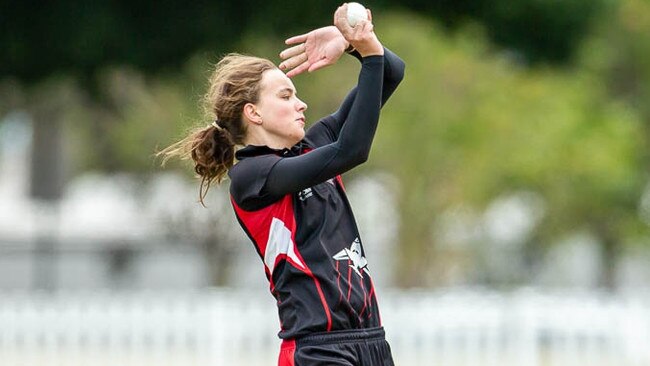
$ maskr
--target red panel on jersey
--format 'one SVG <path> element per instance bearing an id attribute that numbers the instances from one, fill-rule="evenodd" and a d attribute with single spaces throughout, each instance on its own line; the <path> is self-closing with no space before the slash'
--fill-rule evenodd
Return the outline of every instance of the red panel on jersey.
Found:
<path id="1" fill-rule="evenodd" d="M 332 323 L 330 310 L 319 282 L 307 265 L 295 245 L 296 221 L 294 213 L 292 196 L 288 194 L 275 203 L 256 211 L 248 211 L 241 209 L 231 196 L 231 201 L 237 215 L 246 227 L 259 251 L 266 266 L 266 270 L 273 292 L 272 274 L 275 267 L 279 261 L 283 259 L 290 263 L 296 268 L 301 270 L 313 279 L 328 321 L 327 331 L 331 331 Z"/>

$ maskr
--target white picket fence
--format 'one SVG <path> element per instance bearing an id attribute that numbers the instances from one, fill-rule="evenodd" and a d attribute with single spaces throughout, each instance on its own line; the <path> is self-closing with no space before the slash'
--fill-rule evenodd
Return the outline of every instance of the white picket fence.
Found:
<path id="1" fill-rule="evenodd" d="M 221 289 L 194 293 L 67 293 L 49 294 L 27 293 L 0 293 L 0 366 L 58 365 L 224 365 L 235 366 L 276 364 L 279 342 L 277 338 L 278 323 L 272 298 L 266 294 Z M 549 366 L 553 365 L 626 366 L 650 366 L 650 298 L 617 298 L 601 294 L 545 294 L 524 290 L 507 294 L 479 291 L 418 292 L 410 291 L 381 291 L 380 304 L 384 323 L 397 365 L 426 365 L 447 366 L 478 365 Z"/>

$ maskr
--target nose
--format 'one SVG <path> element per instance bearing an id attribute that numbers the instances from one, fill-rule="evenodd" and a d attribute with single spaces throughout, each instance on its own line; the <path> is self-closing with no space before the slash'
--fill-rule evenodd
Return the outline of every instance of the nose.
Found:
<path id="1" fill-rule="evenodd" d="M 307 104 L 302 101 L 303 100 L 297 99 L 298 100 L 297 107 L 298 111 L 304 111 L 308 108 Z"/>

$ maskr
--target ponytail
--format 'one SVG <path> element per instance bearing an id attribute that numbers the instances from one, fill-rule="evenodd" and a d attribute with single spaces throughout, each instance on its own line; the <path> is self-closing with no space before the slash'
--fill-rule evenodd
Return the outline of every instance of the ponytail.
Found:
<path id="1" fill-rule="evenodd" d="M 204 199 L 212 183 L 216 181 L 217 184 L 221 183 L 225 177 L 229 169 L 233 166 L 235 159 L 235 144 L 230 133 L 226 129 L 221 127 L 215 123 L 206 127 L 197 128 L 190 132 L 188 136 L 164 149 L 155 155 L 162 158 L 163 167 L 170 158 L 178 157 L 183 160 L 192 160 L 194 164 L 194 171 L 201 180 L 199 188 L 199 201 L 205 208 Z"/>
<path id="2" fill-rule="evenodd" d="M 206 127 L 200 127 L 191 131 L 188 136 L 157 153 L 155 155 L 162 158 L 162 166 L 171 158 L 177 157 L 183 160 L 193 159 L 194 165 L 194 170 L 201 180 L 199 191 L 199 201 L 204 206 L 204 199 L 212 183 L 221 183 L 229 170 L 235 163 L 235 146 L 245 145 L 246 135 L 246 127 L 241 114 L 246 103 L 257 103 L 259 98 L 263 72 L 277 68 L 271 61 L 261 58 L 232 53 L 225 56 L 217 64 L 209 80 L 209 86 L 203 100 L 206 119 L 216 119 L 216 121 Z"/>

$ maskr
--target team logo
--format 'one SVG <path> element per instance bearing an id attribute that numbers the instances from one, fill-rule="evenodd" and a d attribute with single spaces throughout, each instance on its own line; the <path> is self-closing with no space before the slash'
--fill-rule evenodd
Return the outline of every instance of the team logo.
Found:
<path id="1" fill-rule="evenodd" d="M 298 193 L 298 198 L 299 196 L 300 201 L 304 201 L 308 198 L 313 196 L 312 188 L 306 188 Z"/>
<path id="2" fill-rule="evenodd" d="M 349 265 L 360 277 L 363 277 L 361 271 L 365 271 L 369 275 L 371 274 L 367 268 L 367 261 L 365 257 L 361 254 L 361 244 L 358 237 L 356 238 L 351 245 L 350 248 L 345 248 L 332 257 L 336 260 L 342 261 L 343 260 L 349 260 L 353 263 Z"/>

